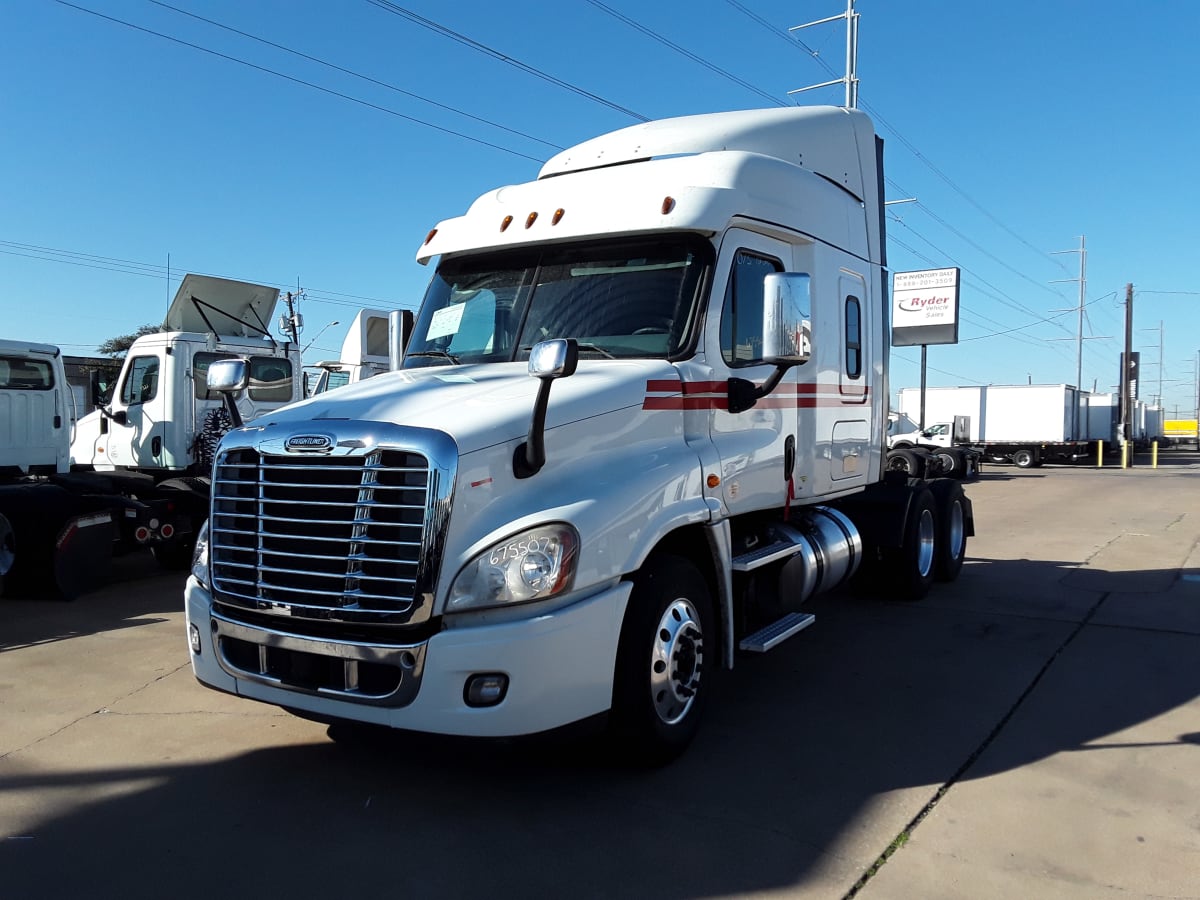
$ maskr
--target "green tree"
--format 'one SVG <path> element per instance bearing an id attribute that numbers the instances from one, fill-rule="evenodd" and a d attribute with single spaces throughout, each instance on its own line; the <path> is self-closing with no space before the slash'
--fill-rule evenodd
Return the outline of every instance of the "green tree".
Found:
<path id="1" fill-rule="evenodd" d="M 120 356 L 126 353 L 136 339 L 144 335 L 157 333 L 163 330 L 160 324 L 144 324 L 138 328 L 136 332 L 111 338 L 107 340 L 97 347 L 97 352 L 114 357 Z"/>

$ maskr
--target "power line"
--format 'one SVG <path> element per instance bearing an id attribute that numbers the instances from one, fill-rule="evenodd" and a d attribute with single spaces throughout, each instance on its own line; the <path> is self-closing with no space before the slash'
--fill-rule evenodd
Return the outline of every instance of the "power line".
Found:
<path id="1" fill-rule="evenodd" d="M 786 106 L 791 105 L 679 45 L 674 43 L 655 31 L 637 22 L 598 0 L 585 0 L 590 4 L 634 29 L 715 73 L 741 86 L 778 106 Z"/>
<path id="2" fill-rule="evenodd" d="M 166 279 L 171 283 L 182 283 L 183 274 L 168 276 L 166 266 L 82 252 L 0 240 L 0 253 L 49 262 L 66 264 L 158 279 Z M 406 306 L 390 300 L 318 288 L 305 288 L 305 294 L 308 299 L 327 304 L 361 308 L 362 303 L 352 302 L 356 300 L 390 308 Z M 292 290 L 295 284 L 277 282 L 239 275 L 207 273 L 217 277 L 263 284 L 283 290 Z M 182 264 L 173 263 L 170 271 L 184 273 L 197 270 Z"/>
<path id="3" fill-rule="evenodd" d="M 546 146 L 557 151 L 565 148 L 558 145 L 526 133 L 439 102 L 386 82 L 249 33 L 217 21 L 171 5 L 161 0 L 148 0 L 150 3 L 268 46 L 417 100 L 475 121 Z"/>
<path id="4" fill-rule="evenodd" d="M 404 18 L 418 25 L 480 52 L 542 80 L 643 122 L 649 121 L 648 117 L 634 111 L 534 67 L 405 8 L 386 0 L 366 0 L 366 2 L 394 15 Z"/>
<path id="5" fill-rule="evenodd" d="M 1026 247 L 1062 268 L 1062 264 L 1040 248 L 1035 246 L 1000 220 L 975 200 L 934 163 L 918 150 L 916 146 L 874 108 L 860 98 L 859 105 L 871 114 L 872 118 L 884 127 L 918 160 L 967 202 L 995 224 Z M 726 0 L 730 5 L 771 32 L 793 44 L 798 45 L 829 74 L 837 77 L 837 72 L 820 57 L 818 52 L 790 34 L 780 30 L 735 0 Z"/>
<path id="6" fill-rule="evenodd" d="M 453 130 L 350 95 L 285 73 L 166 34 L 63 0 L 54 0 L 59 4 L 132 29 L 262 72 L 317 91 L 367 107 L 428 128 L 537 163 L 543 160 L 500 145 Z"/>

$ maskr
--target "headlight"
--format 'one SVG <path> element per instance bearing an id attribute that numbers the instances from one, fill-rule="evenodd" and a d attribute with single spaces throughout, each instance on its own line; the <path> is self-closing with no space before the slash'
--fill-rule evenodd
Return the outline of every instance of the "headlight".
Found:
<path id="1" fill-rule="evenodd" d="M 548 598 L 569 590 L 572 585 L 577 557 L 578 535 L 573 527 L 560 523 L 531 529 L 513 536 L 476 557 L 460 571 L 451 588 L 447 611 L 454 612 L 521 603 Z"/>
<path id="2" fill-rule="evenodd" d="M 197 536 L 194 547 L 191 566 L 191 573 L 206 589 L 210 589 L 209 546 L 209 521 L 205 520 Z"/>

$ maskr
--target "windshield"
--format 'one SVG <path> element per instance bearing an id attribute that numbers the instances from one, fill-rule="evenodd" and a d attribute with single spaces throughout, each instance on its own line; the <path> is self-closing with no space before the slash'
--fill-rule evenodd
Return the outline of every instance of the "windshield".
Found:
<path id="1" fill-rule="evenodd" d="M 535 248 L 447 260 L 439 268 L 426 294 L 404 361 L 404 367 L 524 360 L 535 342 L 556 338 L 576 338 L 583 358 L 673 358 L 689 343 L 698 314 L 698 295 L 704 271 L 712 257 L 711 245 L 698 236 L 674 235 L 632 242 Z"/>

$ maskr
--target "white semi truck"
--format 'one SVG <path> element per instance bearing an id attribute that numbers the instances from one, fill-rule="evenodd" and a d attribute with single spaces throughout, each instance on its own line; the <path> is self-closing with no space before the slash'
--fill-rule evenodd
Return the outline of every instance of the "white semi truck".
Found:
<path id="1" fill-rule="evenodd" d="M 187 632 L 195 676 L 212 688 L 280 706 L 317 721 L 366 723 L 444 734 L 512 737 L 602 717 L 625 749 L 648 760 L 670 759 L 692 739 L 718 670 L 732 668 L 739 653 L 767 651 L 813 622 L 804 601 L 856 577 L 888 596 L 917 600 L 935 580 L 957 577 L 973 527 L 972 509 L 958 481 L 910 479 L 885 467 L 888 338 L 880 141 L 864 113 L 820 107 L 718 113 L 645 123 L 585 142 L 548 160 L 536 181 L 495 190 L 429 232 L 417 255 L 422 264 L 440 256 L 399 369 L 286 407 L 224 437 L 214 469 L 212 510 L 186 588 Z M 209 384 L 234 391 L 245 385 L 244 364 L 214 364 Z"/>

